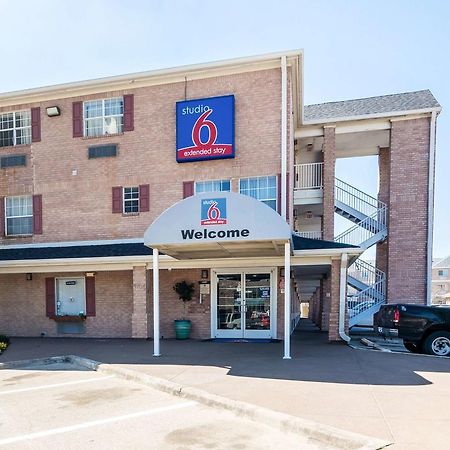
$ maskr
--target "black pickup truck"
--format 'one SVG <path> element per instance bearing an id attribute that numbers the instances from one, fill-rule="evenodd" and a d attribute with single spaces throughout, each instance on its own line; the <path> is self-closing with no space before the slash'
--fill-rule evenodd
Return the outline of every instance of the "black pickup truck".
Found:
<path id="1" fill-rule="evenodd" d="M 402 339 L 405 347 L 411 352 L 416 353 L 425 353 L 440 356 L 450 356 L 450 307 L 446 306 L 424 306 L 408 304 L 394 304 L 390 305 L 383 305 L 380 309 L 374 316 L 374 331 L 386 337 L 398 337 Z"/>

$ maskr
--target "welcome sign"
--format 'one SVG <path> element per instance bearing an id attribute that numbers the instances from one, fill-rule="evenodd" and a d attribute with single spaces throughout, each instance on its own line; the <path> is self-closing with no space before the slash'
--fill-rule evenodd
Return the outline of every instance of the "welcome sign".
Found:
<path id="1" fill-rule="evenodd" d="M 176 157 L 178 163 L 204 160 L 234 158 L 235 154 L 234 141 L 234 95 L 223 96 L 176 102 Z"/>

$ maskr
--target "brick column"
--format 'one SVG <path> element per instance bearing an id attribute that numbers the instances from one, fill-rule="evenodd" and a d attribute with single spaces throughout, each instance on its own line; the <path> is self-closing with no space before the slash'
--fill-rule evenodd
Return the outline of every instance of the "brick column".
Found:
<path id="1" fill-rule="evenodd" d="M 327 278 L 328 279 L 323 280 L 322 288 L 321 309 L 321 314 L 320 316 L 321 322 L 319 326 L 322 331 L 328 331 L 329 327 L 330 304 L 331 296 L 331 270 L 330 273 Z"/>
<path id="2" fill-rule="evenodd" d="M 410 120 L 398 120 L 392 121 L 391 133 L 389 186 L 390 190 L 389 203 L 388 276 L 388 302 L 394 303 L 399 301 L 420 304 L 426 304 L 428 208 L 428 179 L 430 118 L 421 118 Z"/>
<path id="3" fill-rule="evenodd" d="M 334 209 L 335 167 L 336 158 L 335 153 L 335 126 L 324 126 L 323 158 L 324 165 L 323 166 L 323 239 L 332 241 L 334 238 Z"/>
<path id="4" fill-rule="evenodd" d="M 329 332 L 329 341 L 340 341 L 341 339 L 339 335 L 339 317 L 340 287 L 340 260 L 332 260 L 331 271 L 330 283 L 331 293 L 330 301 L 329 324 L 328 330 Z"/>
<path id="5" fill-rule="evenodd" d="M 132 324 L 132 338 L 148 338 L 147 321 L 147 279 L 146 268 L 142 266 L 133 267 L 133 301 Z"/>

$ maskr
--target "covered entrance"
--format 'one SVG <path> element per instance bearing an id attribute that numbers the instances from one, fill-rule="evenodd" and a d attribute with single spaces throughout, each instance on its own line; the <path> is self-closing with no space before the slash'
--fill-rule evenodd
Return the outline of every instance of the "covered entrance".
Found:
<path id="1" fill-rule="evenodd" d="M 212 271 L 212 323 L 213 335 L 217 338 L 250 339 L 258 338 L 267 339 L 276 337 L 276 298 L 275 294 L 276 290 L 275 279 L 276 269 L 255 269 L 242 271 L 234 270 Z"/>

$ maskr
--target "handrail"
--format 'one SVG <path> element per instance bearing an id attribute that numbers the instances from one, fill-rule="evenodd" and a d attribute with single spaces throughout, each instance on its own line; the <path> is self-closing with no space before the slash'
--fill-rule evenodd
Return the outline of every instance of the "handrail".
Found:
<path id="1" fill-rule="evenodd" d="M 378 210 L 370 216 L 365 219 L 342 233 L 333 240 L 337 242 L 360 246 L 371 238 L 380 231 L 386 230 L 386 215 L 387 217 L 386 207 L 381 208 L 383 209 Z"/>
<path id="2" fill-rule="evenodd" d="M 368 216 L 381 209 L 386 207 L 386 204 L 343 181 L 337 178 L 335 180 L 335 199 Z"/>
<path id="3" fill-rule="evenodd" d="M 371 286 L 356 294 L 351 295 L 347 297 L 348 314 L 350 318 L 354 317 L 371 308 L 377 305 L 385 302 L 385 280 L 378 282 Z M 381 295 L 374 295 L 374 292 Z"/>
<path id="4" fill-rule="evenodd" d="M 367 285 L 372 285 L 380 281 L 385 281 L 386 276 L 385 272 L 382 271 L 368 262 L 359 258 L 348 268 L 348 274 L 354 278 Z"/>
<path id="5" fill-rule="evenodd" d="M 323 162 L 319 162 L 317 163 L 312 163 L 296 164 L 294 167 L 295 170 L 294 187 L 295 190 L 313 189 L 319 189 L 323 188 Z"/>
<path id="6" fill-rule="evenodd" d="M 314 239 L 318 240 L 322 239 L 322 231 L 318 230 L 320 231 L 301 231 L 296 233 L 301 237 L 307 238 L 310 239 Z"/>

